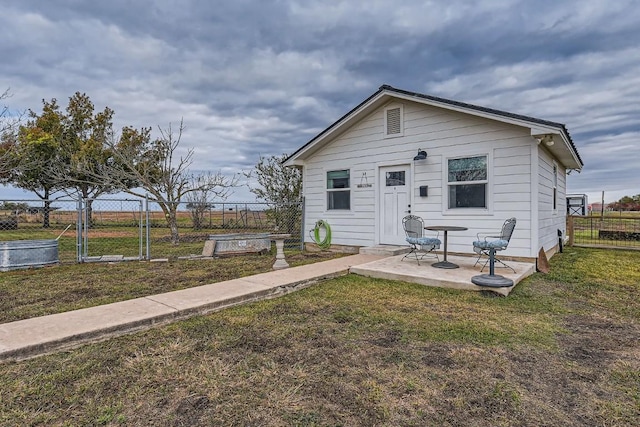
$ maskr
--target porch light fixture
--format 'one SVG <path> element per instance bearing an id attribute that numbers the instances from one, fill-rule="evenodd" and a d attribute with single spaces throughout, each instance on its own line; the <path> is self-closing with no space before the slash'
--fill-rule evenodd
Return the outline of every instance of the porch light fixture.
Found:
<path id="1" fill-rule="evenodd" d="M 549 147 L 554 145 L 554 141 L 553 136 L 554 135 L 548 134 L 544 135 L 538 136 L 536 138 L 538 144 L 544 143 L 545 145 Z"/>
<path id="2" fill-rule="evenodd" d="M 425 160 L 427 157 L 427 152 L 423 150 L 419 149 L 418 152 L 418 153 L 413 159 L 414 161 Z"/>

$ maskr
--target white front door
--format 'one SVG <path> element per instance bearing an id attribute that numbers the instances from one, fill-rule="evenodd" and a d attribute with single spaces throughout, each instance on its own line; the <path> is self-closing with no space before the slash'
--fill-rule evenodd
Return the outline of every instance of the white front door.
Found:
<path id="1" fill-rule="evenodd" d="M 402 224 L 403 217 L 409 214 L 411 210 L 410 206 L 411 198 L 410 165 L 401 165 L 397 166 L 390 166 L 380 167 L 378 183 L 379 187 L 379 208 L 380 244 L 386 244 L 401 245 L 406 244 L 405 235 Z"/>

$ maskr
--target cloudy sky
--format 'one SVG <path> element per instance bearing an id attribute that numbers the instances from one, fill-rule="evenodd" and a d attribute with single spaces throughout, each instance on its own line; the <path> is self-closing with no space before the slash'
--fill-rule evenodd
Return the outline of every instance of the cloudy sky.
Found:
<path id="1" fill-rule="evenodd" d="M 600 199 L 602 190 L 608 202 L 640 191 L 640 2 L 591 0 L 400 1 L 264 0 L 114 0 L 97 2 L 86 0 L 0 0 L 0 92 L 9 87 L 13 96 L 3 102 L 14 111 L 30 109 L 40 113 L 41 99 L 57 98 L 64 108 L 74 91 L 86 92 L 99 110 L 107 106 L 115 110 L 114 126 L 166 126 L 183 118 L 187 129 L 181 145 L 196 150 L 194 169 L 232 173 L 253 168 L 260 155 L 277 155 L 294 151 L 378 89 L 382 84 L 567 124 L 585 165 L 583 172 L 569 176 L 569 192 L 588 194 L 592 202 Z"/>

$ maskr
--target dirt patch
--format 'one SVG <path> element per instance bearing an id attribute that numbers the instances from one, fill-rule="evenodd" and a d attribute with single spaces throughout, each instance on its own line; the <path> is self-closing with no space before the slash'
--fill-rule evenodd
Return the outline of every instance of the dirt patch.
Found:
<path id="1" fill-rule="evenodd" d="M 390 348 L 398 345 L 402 337 L 402 333 L 399 329 L 391 328 L 389 329 L 385 329 L 378 334 L 377 336 L 369 340 L 373 344 L 381 347 Z"/>
<path id="2" fill-rule="evenodd" d="M 528 407 L 537 409 L 529 412 L 524 420 L 528 420 L 527 425 L 533 425 L 533 420 L 540 420 L 540 425 L 565 425 L 569 426 L 602 425 L 607 424 L 607 417 L 602 410 L 611 402 L 623 399 L 625 386 L 619 387 L 610 382 L 617 365 L 635 366 L 636 372 L 640 367 L 640 330 L 636 324 L 618 323 L 610 319 L 595 318 L 586 316 L 573 315 L 566 318 L 565 326 L 569 332 L 558 336 L 559 353 L 552 353 L 535 350 L 509 352 L 505 354 L 509 361 L 509 369 L 503 375 L 521 391 L 523 403 L 528 402 Z M 618 425 L 627 425 L 623 420 Z"/>
<path id="3" fill-rule="evenodd" d="M 566 358 L 572 361 L 578 362 L 582 365 L 590 367 L 603 365 L 618 357 L 626 352 L 637 348 L 640 338 L 640 328 L 637 324 L 627 323 L 617 323 L 610 319 L 597 318 L 577 315 L 567 317 L 565 326 L 571 333 L 560 335 L 559 340 Z"/>
<path id="4" fill-rule="evenodd" d="M 195 396 L 190 396 L 181 400 L 178 404 L 175 410 L 175 415 L 176 417 L 173 426 L 178 427 L 198 425 L 202 416 L 210 405 L 211 403 L 208 397 L 203 395 L 197 395 Z"/>

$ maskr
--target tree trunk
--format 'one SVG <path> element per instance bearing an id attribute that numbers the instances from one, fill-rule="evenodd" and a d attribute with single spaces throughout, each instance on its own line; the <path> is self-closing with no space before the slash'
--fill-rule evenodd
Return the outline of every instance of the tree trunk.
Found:
<path id="1" fill-rule="evenodd" d="M 179 235 L 176 210 L 170 208 L 167 220 L 170 229 L 171 235 L 171 242 L 174 246 L 179 244 Z"/>
<path id="2" fill-rule="evenodd" d="M 51 203 L 49 199 L 49 190 L 45 189 L 44 193 L 44 197 L 43 202 L 44 200 L 43 211 L 43 228 L 50 228 L 50 205 Z"/>
<path id="3" fill-rule="evenodd" d="M 85 198 L 86 206 L 86 210 L 87 226 L 88 228 L 92 228 L 94 224 L 93 218 L 93 214 L 92 205 L 93 201 L 94 200 Z"/>

